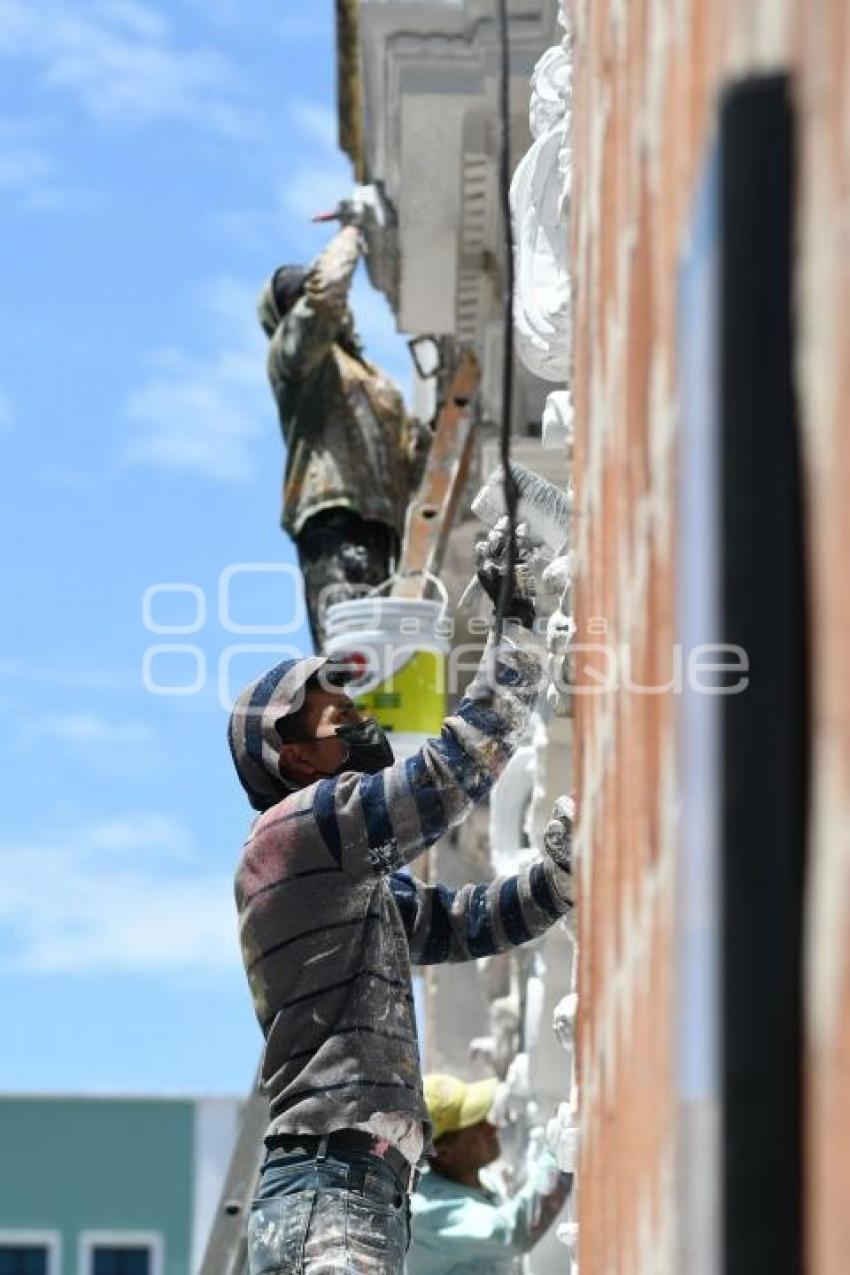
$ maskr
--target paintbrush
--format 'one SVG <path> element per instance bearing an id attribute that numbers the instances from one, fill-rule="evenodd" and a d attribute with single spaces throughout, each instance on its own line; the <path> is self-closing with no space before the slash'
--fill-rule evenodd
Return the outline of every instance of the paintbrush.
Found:
<path id="1" fill-rule="evenodd" d="M 540 556 L 548 560 L 557 557 L 565 546 L 569 530 L 570 510 L 570 498 L 553 484 L 516 462 L 511 462 L 511 469 L 517 492 L 516 522 L 525 524 L 527 537 L 531 544 L 540 549 Z M 472 502 L 471 511 L 484 523 L 492 529 L 507 512 L 504 497 L 503 469 L 499 466 L 489 477 Z"/>
<path id="2" fill-rule="evenodd" d="M 536 556 L 548 560 L 556 558 L 565 548 L 569 532 L 570 510 L 570 498 L 553 484 L 516 462 L 511 462 L 511 468 L 517 491 L 516 524 L 523 524 L 525 542 L 536 551 Z M 503 471 L 501 466 L 491 473 L 486 482 L 472 501 L 471 511 L 487 526 L 493 529 L 506 517 Z M 463 606 L 479 583 L 474 575 L 457 604 Z"/>

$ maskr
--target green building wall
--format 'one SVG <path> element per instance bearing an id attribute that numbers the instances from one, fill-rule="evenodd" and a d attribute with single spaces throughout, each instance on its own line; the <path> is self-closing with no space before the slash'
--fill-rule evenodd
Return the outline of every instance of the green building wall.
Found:
<path id="1" fill-rule="evenodd" d="M 58 1231 L 61 1236 L 59 1275 L 79 1275 L 79 1234 L 84 1231 L 155 1232 L 161 1234 L 164 1250 L 163 1275 L 189 1275 L 192 1241 L 195 1105 L 191 1100 L 56 1098 L 0 1098 L 0 1230 Z"/>

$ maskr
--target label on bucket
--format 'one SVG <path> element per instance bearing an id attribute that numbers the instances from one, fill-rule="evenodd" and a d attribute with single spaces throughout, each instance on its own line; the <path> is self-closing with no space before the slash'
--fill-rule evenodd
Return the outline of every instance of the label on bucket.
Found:
<path id="1" fill-rule="evenodd" d="M 359 694 L 356 681 L 347 688 L 363 711 L 376 718 L 386 731 L 433 735 L 439 733 L 446 710 L 445 671 L 445 655 L 429 650 L 418 650 L 394 665 L 384 679 Z M 351 663 L 356 667 L 358 654 L 355 649 L 342 658 L 351 657 Z"/>

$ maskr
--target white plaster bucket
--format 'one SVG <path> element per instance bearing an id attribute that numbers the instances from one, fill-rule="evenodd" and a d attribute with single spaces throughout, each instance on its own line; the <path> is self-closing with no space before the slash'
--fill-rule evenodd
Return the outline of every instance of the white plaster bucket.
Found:
<path id="1" fill-rule="evenodd" d="M 346 687 L 361 709 L 377 719 L 388 734 L 397 757 L 408 757 L 427 738 L 438 734 L 446 711 L 446 665 L 451 643 L 441 630 L 445 607 L 439 601 L 374 596 L 333 604 L 326 613 L 325 654 L 354 668 L 354 678 Z"/>

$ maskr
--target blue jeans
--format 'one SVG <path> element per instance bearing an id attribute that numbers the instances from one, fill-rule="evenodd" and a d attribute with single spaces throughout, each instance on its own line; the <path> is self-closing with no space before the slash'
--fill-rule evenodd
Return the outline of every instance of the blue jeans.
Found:
<path id="1" fill-rule="evenodd" d="M 408 1197 L 390 1167 L 377 1157 L 354 1152 L 328 1153 L 324 1159 L 299 1153 L 273 1151 L 262 1168 L 248 1226 L 249 1272 L 257 1275 L 401 1275 L 410 1237 Z"/>

